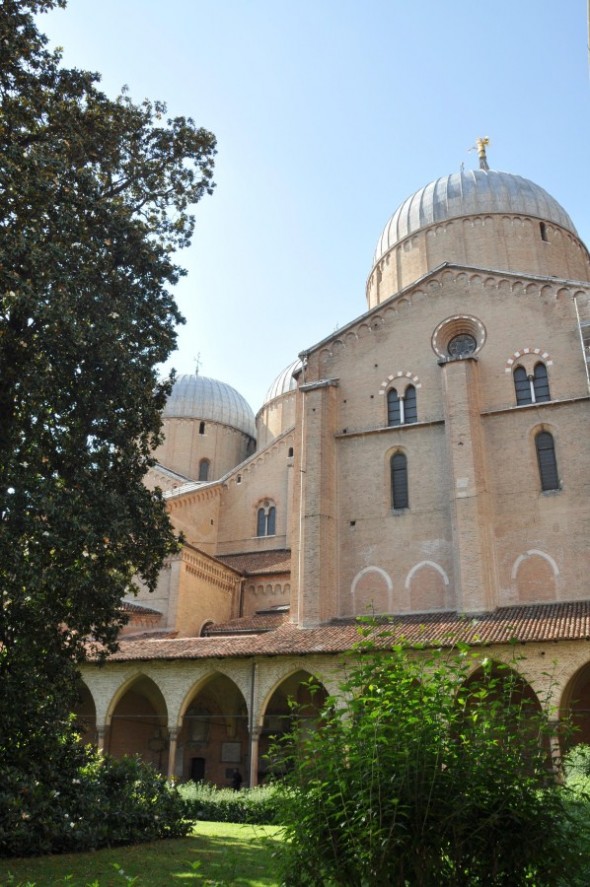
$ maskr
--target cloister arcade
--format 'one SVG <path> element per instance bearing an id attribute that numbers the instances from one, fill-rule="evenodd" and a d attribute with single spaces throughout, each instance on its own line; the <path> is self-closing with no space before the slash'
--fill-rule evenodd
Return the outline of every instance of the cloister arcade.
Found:
<path id="1" fill-rule="evenodd" d="M 287 733 L 296 718 L 308 729 L 313 729 L 326 696 L 336 688 L 330 675 L 319 675 L 294 662 L 275 663 L 273 668 L 262 671 L 259 663 L 226 663 L 221 667 L 210 666 L 163 668 L 161 663 L 129 668 L 111 665 L 107 671 L 87 666 L 84 670 L 79 703 L 76 713 L 82 739 L 115 756 L 137 754 L 160 771 L 179 780 L 203 780 L 222 786 L 230 784 L 234 769 L 240 769 L 246 784 L 254 785 L 264 780 L 271 765 L 269 754 L 273 737 Z"/>
<path id="2" fill-rule="evenodd" d="M 226 659 L 222 661 L 127 662 L 110 664 L 108 670 L 89 665 L 83 667 L 80 701 L 76 713 L 83 739 L 116 756 L 136 753 L 170 778 L 203 780 L 221 786 L 230 785 L 234 769 L 241 771 L 245 785 L 255 785 L 265 780 L 271 767 L 271 738 L 289 731 L 296 717 L 310 731 L 317 727 L 320 711 L 328 694 L 338 696 L 342 670 L 341 657 L 314 655 L 306 658 Z M 578 655 L 560 660 L 560 667 L 547 667 L 547 650 L 540 645 L 530 645 L 526 656 L 514 664 L 512 651 L 502 647 L 488 653 L 495 662 L 507 664 L 519 674 L 514 690 L 525 712 L 545 709 L 556 728 L 550 751 L 554 757 L 563 752 L 558 723 L 570 717 L 575 729 L 568 743 L 590 742 L 590 661 L 579 661 L 580 647 L 571 649 Z"/>

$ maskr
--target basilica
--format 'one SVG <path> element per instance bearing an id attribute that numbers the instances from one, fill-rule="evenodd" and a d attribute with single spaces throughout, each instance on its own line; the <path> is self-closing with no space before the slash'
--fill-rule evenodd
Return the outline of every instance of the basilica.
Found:
<path id="1" fill-rule="evenodd" d="M 325 696 L 339 693 L 343 659 L 358 637 L 358 617 L 373 614 L 407 642 L 450 647 L 462 640 L 493 661 L 510 663 L 518 672 L 522 694 L 535 706 L 548 707 L 558 740 L 560 717 L 571 714 L 578 729 L 573 741 L 590 741 L 590 256 L 567 212 L 542 187 L 519 175 L 489 169 L 481 139 L 479 167 L 440 177 L 404 200 L 383 228 L 367 279 L 365 313 L 299 354 L 270 387 L 257 415 L 233 386 L 197 374 L 178 377 L 164 412 L 164 439 L 146 483 L 162 490 L 172 523 L 183 539 L 182 549 L 164 565 L 156 593 L 143 592 L 123 603 L 129 617 L 118 651 L 104 666 L 85 664 L 78 718 L 89 740 L 114 755 L 136 752 L 171 777 L 228 785 L 236 768 L 251 786 L 263 781 L 269 769 L 269 739 L 290 724 L 292 698 L 311 725 Z M 321 692 L 310 695 L 308 678 L 317 680 Z"/>

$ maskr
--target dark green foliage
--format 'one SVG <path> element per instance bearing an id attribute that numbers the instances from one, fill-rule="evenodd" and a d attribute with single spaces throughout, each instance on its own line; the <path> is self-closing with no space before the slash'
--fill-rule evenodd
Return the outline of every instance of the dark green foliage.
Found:
<path id="1" fill-rule="evenodd" d="M 173 350 L 178 312 L 169 290 L 182 272 L 171 260 L 173 248 L 188 244 L 194 223 L 186 209 L 210 189 L 214 137 L 184 118 L 165 120 L 165 106 L 146 102 L 137 106 L 124 96 L 113 102 L 97 89 L 98 75 L 62 68 L 34 26 L 30 10 L 56 4 L 4 0 L 0 22 L 3 51 L 0 63 L 0 229 L 0 588 L 3 603 L 0 636 L 6 658 L 21 644 L 40 639 L 49 654 L 79 656 L 83 639 L 90 634 L 107 645 L 113 643 L 121 623 L 118 604 L 136 575 L 153 588 L 163 558 L 174 549 L 174 541 L 161 499 L 142 485 L 161 426 L 160 414 L 170 383 L 158 383 L 157 366 Z"/>
<path id="2" fill-rule="evenodd" d="M 274 754 L 282 754 L 289 773 L 283 782 L 288 840 L 285 879 L 286 885 L 346 885 L 350 887 L 424 887 L 492 885 L 555 885 L 565 872 L 574 875 L 582 861 L 564 838 L 571 821 L 565 791 L 555 783 L 546 751 L 549 723 L 523 693 L 523 684 L 512 669 L 486 662 L 478 677 L 465 681 L 473 664 L 466 651 L 415 653 L 398 644 L 388 653 L 363 648 L 351 663 L 349 676 L 341 688 L 347 701 L 329 699 L 316 734 L 293 734 Z"/>
<path id="3" fill-rule="evenodd" d="M 184 804 L 176 789 L 151 767 L 139 759 L 129 758 L 117 760 L 105 756 L 66 737 L 63 742 L 60 759 L 38 777 L 12 767 L 5 770 L 0 785 L 0 806 L 3 814 L 0 823 L 0 856 L 22 856 L 69 852 L 185 836 L 190 829 L 190 823 L 183 819 Z M 58 772 L 54 766 L 59 763 L 61 768 Z"/>
<path id="4" fill-rule="evenodd" d="M 186 816 L 194 820 L 267 825 L 279 823 L 282 804 L 275 786 L 264 786 L 236 791 L 224 788 L 220 789 L 207 784 L 197 784 L 190 782 L 179 786 L 179 792 L 186 805 Z"/>
<path id="5" fill-rule="evenodd" d="M 148 491 L 142 483 L 160 436 L 160 413 L 171 382 L 158 382 L 157 367 L 175 347 L 175 326 L 180 318 L 170 290 L 183 272 L 172 260 L 173 249 L 188 245 L 194 225 L 188 207 L 210 191 L 215 138 L 183 117 L 168 119 L 162 103 L 134 105 L 125 94 L 113 102 L 98 89 L 99 75 L 61 67 L 59 53 L 50 53 L 32 15 L 64 4 L 59 0 L 3 0 L 0 15 L 0 438 L 0 773 L 23 773 L 43 786 L 42 772 L 58 766 L 60 745 L 71 729 L 67 718 L 76 700 L 76 665 L 86 656 L 88 639 L 92 637 L 100 653 L 113 649 L 124 618 L 120 606 L 123 596 L 132 592 L 135 576 L 153 590 L 163 559 L 178 548 L 160 495 Z M 0 827 L 9 813 L 0 806 Z"/>

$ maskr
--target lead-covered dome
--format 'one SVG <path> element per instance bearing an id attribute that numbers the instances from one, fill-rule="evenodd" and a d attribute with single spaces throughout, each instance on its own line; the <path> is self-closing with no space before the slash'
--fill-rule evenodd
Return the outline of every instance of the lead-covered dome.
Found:
<path id="1" fill-rule="evenodd" d="M 521 215 L 553 223 L 577 236 L 575 226 L 567 213 L 555 199 L 542 188 L 531 181 L 518 175 L 492 170 L 475 169 L 461 171 L 439 178 L 417 191 L 402 203 L 388 222 L 377 245 L 374 260 L 374 265 L 395 245 L 417 231 L 450 219 L 477 215 L 500 214 Z"/>
<path id="2" fill-rule="evenodd" d="M 444 265 L 456 265 L 494 272 L 506 272 L 544 277 L 586 281 L 590 279 L 590 257 L 569 216 L 559 203 L 540 186 L 518 175 L 481 168 L 451 174 L 429 183 L 404 201 L 388 222 L 377 245 L 373 266 L 368 278 L 366 294 L 369 309 L 381 304 Z"/>
<path id="3" fill-rule="evenodd" d="M 276 398 L 296 389 L 297 387 L 297 382 L 294 375 L 302 366 L 302 361 L 298 358 L 281 372 L 274 381 L 268 390 L 264 399 L 264 404 L 268 403 Z"/>
<path id="4" fill-rule="evenodd" d="M 253 411 L 242 395 L 231 386 L 220 381 L 196 374 L 184 374 L 177 377 L 163 412 L 164 419 L 179 418 L 188 418 L 211 421 L 237 429 L 253 438 L 257 437 Z"/>

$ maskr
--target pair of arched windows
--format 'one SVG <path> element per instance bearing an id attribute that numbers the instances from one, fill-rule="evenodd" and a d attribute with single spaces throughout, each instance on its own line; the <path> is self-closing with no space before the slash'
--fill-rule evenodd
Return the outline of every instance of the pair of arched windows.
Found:
<path id="1" fill-rule="evenodd" d="M 387 393 L 388 422 L 388 426 L 395 426 L 417 422 L 417 405 L 416 390 L 413 385 L 408 385 L 403 396 L 400 396 L 395 388 L 390 388 Z"/>
<path id="2" fill-rule="evenodd" d="M 274 536 L 276 533 L 276 507 L 273 505 L 266 505 L 259 508 L 257 512 L 257 530 L 256 534 L 258 537 L 269 536 Z"/>
<path id="3" fill-rule="evenodd" d="M 538 362 L 535 367 L 532 375 L 528 375 L 524 367 L 520 365 L 516 367 L 513 374 L 517 406 L 518 405 L 532 404 L 551 400 L 547 370 L 545 364 Z"/>

